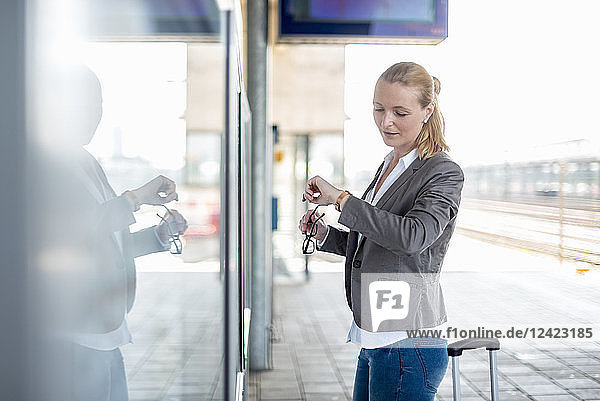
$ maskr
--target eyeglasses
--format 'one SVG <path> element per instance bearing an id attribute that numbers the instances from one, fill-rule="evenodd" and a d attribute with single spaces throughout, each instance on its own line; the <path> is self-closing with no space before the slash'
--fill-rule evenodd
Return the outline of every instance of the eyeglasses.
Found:
<path id="1" fill-rule="evenodd" d="M 181 240 L 177 231 L 172 229 L 170 222 L 168 220 L 168 214 L 175 220 L 175 217 L 171 210 L 164 205 L 162 205 L 166 211 L 165 216 L 161 216 L 158 212 L 157 215 L 166 226 L 169 234 L 170 249 L 169 250 L 171 254 L 182 254 L 182 244 Z"/>
<path id="2" fill-rule="evenodd" d="M 307 225 L 310 224 L 310 230 L 307 230 L 305 234 L 305 238 L 303 242 L 302 250 L 303 254 L 311 254 L 315 252 L 316 248 L 316 242 L 313 238 L 316 236 L 318 227 L 317 222 L 322 219 L 325 215 L 324 213 L 319 216 L 313 221 L 313 218 L 315 215 L 319 206 L 318 204 L 310 214 Z"/>

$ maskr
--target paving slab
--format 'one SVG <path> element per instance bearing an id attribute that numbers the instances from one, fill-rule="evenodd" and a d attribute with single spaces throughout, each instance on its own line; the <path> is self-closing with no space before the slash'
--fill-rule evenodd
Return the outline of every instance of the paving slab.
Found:
<path id="1" fill-rule="evenodd" d="M 138 296 L 129 321 L 135 342 L 123 348 L 131 401 L 162 400 L 218 400 L 221 395 L 218 381 L 221 369 L 222 333 L 218 315 L 207 312 L 208 306 L 219 307 L 218 275 L 209 273 L 142 273 L 138 276 Z M 273 354 L 274 370 L 263 372 L 251 372 L 249 379 L 249 401 L 264 400 L 351 400 L 358 347 L 344 341 L 352 318 L 343 294 L 342 273 L 312 273 L 310 282 L 299 280 L 293 283 L 276 285 L 274 289 L 274 333 Z M 486 325 L 509 318 L 521 323 L 539 323 L 560 315 L 557 324 L 584 326 L 600 316 L 600 300 L 597 282 L 584 277 L 538 272 L 485 273 L 452 271 L 445 276 L 443 289 L 449 314 L 453 317 L 456 326 L 472 324 L 474 317 L 485 316 Z M 600 341 L 530 341 L 506 341 L 498 355 L 501 400 L 555 400 L 600 400 Z M 487 352 L 471 351 L 461 358 L 462 384 L 465 391 L 463 401 L 489 399 Z M 448 401 L 453 398 L 449 368 L 438 394 L 438 401 Z M 486 315 L 495 297 L 505 297 L 502 307 Z"/>
<path id="2" fill-rule="evenodd" d="M 344 341 L 351 321 L 351 314 L 347 307 L 340 283 L 343 277 L 341 273 L 317 273 L 307 282 L 283 283 L 276 286 L 274 292 L 274 304 L 279 336 L 273 349 L 285 349 L 286 353 L 277 353 L 278 361 L 289 357 L 288 365 L 293 364 L 303 400 L 329 400 L 336 396 L 341 400 L 351 401 L 354 375 L 359 348 Z M 581 342 L 523 341 L 504 341 L 498 356 L 500 396 L 502 400 L 518 401 L 523 400 L 557 401 L 590 400 L 594 397 L 600 398 L 600 375 L 595 372 L 600 360 L 600 342 Z M 486 311 L 486 305 L 493 297 L 486 296 L 478 298 L 481 293 L 503 294 L 510 299 L 508 307 L 516 303 L 529 286 L 540 295 L 539 287 L 557 288 L 562 285 L 564 293 L 583 296 L 588 305 L 582 313 L 563 305 L 560 310 L 570 316 L 562 324 L 582 324 L 587 320 L 590 308 L 597 310 L 600 317 L 600 297 L 587 297 L 593 289 L 584 285 L 578 293 L 579 278 L 563 280 L 559 274 L 545 275 L 538 272 L 510 275 L 495 274 L 487 275 L 474 272 L 452 272 L 446 277 L 444 291 L 448 308 L 462 302 L 462 310 L 470 304 L 463 288 L 475 288 L 473 297 L 480 303 L 464 313 L 469 317 L 460 316 L 454 321 L 462 325 L 475 315 Z M 487 351 L 472 351 L 461 357 L 463 400 L 489 400 L 489 368 Z M 538 299 L 526 295 L 531 302 L 527 307 L 511 311 L 511 318 L 524 322 L 530 320 L 541 321 L 554 315 L 551 309 L 557 304 L 545 295 Z M 453 400 L 450 366 L 437 394 L 437 401 Z M 488 322 L 507 319 L 501 312 L 487 315 Z M 319 394 L 317 386 L 324 386 L 333 392 Z M 573 305 L 578 300 L 562 298 L 563 303 Z M 297 333 L 310 333 L 304 337 Z M 302 324 L 312 326 L 302 328 Z"/>

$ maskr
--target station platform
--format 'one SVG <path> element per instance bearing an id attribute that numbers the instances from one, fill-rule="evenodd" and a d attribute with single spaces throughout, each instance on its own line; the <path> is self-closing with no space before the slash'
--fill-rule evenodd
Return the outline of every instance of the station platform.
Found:
<path id="1" fill-rule="evenodd" d="M 344 342 L 352 318 L 343 298 L 342 273 L 313 273 L 308 283 L 288 281 L 275 286 L 275 342 L 273 346 L 273 370 L 251 373 L 250 400 L 297 400 L 326 401 L 351 400 L 355 366 L 359 347 Z M 500 400 L 523 400 L 556 401 L 577 400 L 600 400 L 600 341 L 541 340 L 504 343 L 498 357 Z M 597 318 L 588 315 L 590 308 L 600 309 L 597 283 L 563 274 L 538 272 L 485 274 L 470 272 L 448 272 L 445 279 L 444 292 L 450 317 L 458 312 L 452 310 L 453 305 L 464 305 L 461 311 L 463 319 L 454 319 L 458 328 L 486 307 L 480 303 L 466 300 L 465 296 L 490 300 L 484 293 L 504 294 L 507 300 L 505 306 L 507 311 L 514 307 L 514 315 L 527 315 L 535 322 L 536 316 L 547 315 L 556 302 L 548 291 L 546 297 L 535 293 L 532 287 L 563 288 L 563 296 L 559 300 L 569 312 L 561 324 L 584 325 Z M 463 400 L 489 400 L 489 376 L 487 351 L 480 350 L 467 352 L 461 357 Z M 452 400 L 452 385 L 450 366 L 438 392 L 437 400 Z M 517 309 L 523 293 L 531 292 L 532 303 Z M 493 314 L 499 323 L 500 314 Z M 576 306 L 581 303 L 585 304 L 584 309 Z M 476 288 L 475 292 L 466 289 Z"/>
<path id="2" fill-rule="evenodd" d="M 457 234 L 446 258 L 442 282 L 450 326 L 460 328 L 483 327 L 506 329 L 506 322 L 519 328 L 544 326 L 593 328 L 592 339 L 546 339 L 503 340 L 498 357 L 500 400 L 527 400 L 552 401 L 581 400 L 600 400 L 600 299 L 599 295 L 600 271 L 577 273 L 575 265 L 557 263 L 555 259 L 479 241 Z M 171 257 L 155 262 L 161 269 L 139 262 L 137 301 L 128 320 L 135 342 L 122 348 L 128 377 L 131 401 L 166 401 L 217 400 L 221 395 L 219 375 L 222 370 L 222 332 L 218 287 L 218 261 L 201 263 L 197 269 L 188 269 L 185 264 L 165 265 Z M 342 261 L 320 260 L 315 255 L 309 282 L 300 271 L 274 277 L 273 370 L 249 373 L 249 400 L 351 400 L 358 346 L 344 342 L 352 318 L 343 293 Z M 466 352 L 461 358 L 463 401 L 489 400 L 488 354 L 482 350 Z M 449 367 L 436 400 L 452 401 L 452 384 Z"/>

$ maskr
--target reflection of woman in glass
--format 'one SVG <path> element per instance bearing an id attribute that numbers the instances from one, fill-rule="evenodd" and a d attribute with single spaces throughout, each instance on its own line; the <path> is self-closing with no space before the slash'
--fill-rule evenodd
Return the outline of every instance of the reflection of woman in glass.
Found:
<path id="1" fill-rule="evenodd" d="M 345 283 L 347 300 L 354 317 L 347 339 L 361 346 L 354 385 L 354 400 L 386 401 L 393 400 L 414 401 L 433 400 L 447 367 L 446 341 L 438 338 L 408 338 L 407 329 L 440 329 L 446 318 L 439 277 L 443 259 L 454 228 L 463 182 L 463 173 L 444 151 L 448 149 L 444 139 L 444 125 L 437 98 L 440 88 L 439 81 L 418 64 L 406 62 L 393 65 L 380 76 L 375 88 L 373 102 L 373 116 L 384 143 L 394 149 L 386 157 L 361 199 L 337 188 L 317 175 L 306 183 L 303 199 L 321 205 L 335 204 L 341 212 L 339 222 L 351 230 L 346 232 L 317 221 L 315 231 L 311 226 L 320 214 L 309 211 L 300 220 L 299 228 L 304 233 L 308 230 L 314 233 L 320 250 L 346 256 Z M 371 327 L 368 304 L 361 307 L 361 273 L 381 273 L 412 277 L 410 310 L 407 319 L 411 325 Z"/>
<path id="2" fill-rule="evenodd" d="M 54 203 L 50 233 L 59 245 L 50 244 L 67 256 L 53 261 L 61 269 L 54 269 L 50 280 L 52 298 L 60 298 L 58 316 L 67 315 L 67 327 L 61 318 L 56 324 L 69 340 L 68 364 L 50 367 L 54 370 L 63 371 L 68 379 L 65 390 L 73 390 L 70 396 L 51 397 L 47 399 L 128 401 L 125 366 L 120 348 L 133 341 L 127 322 L 127 316 L 133 305 L 136 292 L 136 279 L 135 258 L 157 252 L 169 250 L 172 241 L 175 246 L 173 251 L 182 252 L 179 237 L 187 228 L 187 221 L 177 211 L 168 209 L 160 224 L 133 232 L 129 228 L 136 222 L 134 214 L 143 205 L 164 205 L 178 198 L 175 182 L 160 175 L 138 188 L 117 195 L 100 164 L 84 147 L 92 140 L 102 116 L 102 88 L 96 75 L 84 65 L 51 72 L 52 79 L 46 80 L 49 104 L 45 105 L 44 124 L 60 153 L 60 160 L 43 166 L 49 171 L 58 171 L 50 180 L 51 190 L 45 187 L 45 193 L 52 195 Z M 63 286 L 55 284 L 65 275 Z M 60 190 L 56 190 L 55 183 L 61 183 Z"/>

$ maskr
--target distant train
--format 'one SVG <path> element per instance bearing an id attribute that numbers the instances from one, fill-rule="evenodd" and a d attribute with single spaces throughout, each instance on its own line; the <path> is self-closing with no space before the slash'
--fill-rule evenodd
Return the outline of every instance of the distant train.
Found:
<path id="1" fill-rule="evenodd" d="M 591 157 L 589 158 L 574 158 L 563 160 L 551 160 L 501 164 L 482 166 L 474 166 L 465 168 L 465 183 L 464 192 L 465 196 L 506 199 L 527 196 L 546 197 L 559 197 L 562 188 L 562 196 L 570 198 L 600 199 L 600 157 Z"/>

